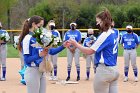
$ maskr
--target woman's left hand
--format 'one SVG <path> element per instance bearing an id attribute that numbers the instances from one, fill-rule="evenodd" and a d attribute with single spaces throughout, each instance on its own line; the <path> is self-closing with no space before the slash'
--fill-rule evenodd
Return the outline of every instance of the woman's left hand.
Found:
<path id="1" fill-rule="evenodd" d="M 77 46 L 78 43 L 77 43 L 75 39 L 69 39 L 68 41 L 71 45 L 76 46 Z"/>
<path id="2" fill-rule="evenodd" d="M 44 47 L 44 52 L 45 50 L 48 55 L 48 52 L 51 46 L 47 46 L 49 47 Z"/>

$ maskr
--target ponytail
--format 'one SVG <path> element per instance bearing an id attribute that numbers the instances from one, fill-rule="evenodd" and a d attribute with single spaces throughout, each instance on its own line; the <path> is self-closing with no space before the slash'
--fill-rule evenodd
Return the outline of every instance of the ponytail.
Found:
<path id="1" fill-rule="evenodd" d="M 24 38 L 28 33 L 29 35 L 29 27 L 30 29 L 29 25 L 29 21 L 27 20 L 25 20 L 22 31 L 20 35 L 18 46 L 18 50 L 21 51 L 22 51 L 22 48 L 21 43 Z"/>

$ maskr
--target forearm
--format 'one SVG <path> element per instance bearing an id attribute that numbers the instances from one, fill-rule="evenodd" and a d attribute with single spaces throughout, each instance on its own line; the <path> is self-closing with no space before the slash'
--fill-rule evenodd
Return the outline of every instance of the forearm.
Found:
<path id="1" fill-rule="evenodd" d="M 49 49 L 49 53 L 50 55 L 54 55 L 60 52 L 64 49 L 66 48 L 62 45 L 56 48 L 51 48 Z"/>
<path id="2" fill-rule="evenodd" d="M 91 48 L 82 46 L 81 44 L 77 43 L 76 46 L 80 51 L 84 53 L 89 55 L 94 53 L 96 52 L 92 49 Z"/>

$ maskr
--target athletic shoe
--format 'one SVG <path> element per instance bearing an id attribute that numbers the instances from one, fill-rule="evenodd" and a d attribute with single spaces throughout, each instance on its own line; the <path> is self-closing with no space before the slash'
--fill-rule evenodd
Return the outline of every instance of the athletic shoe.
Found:
<path id="1" fill-rule="evenodd" d="M 52 81 L 54 77 L 52 76 L 50 76 L 49 81 Z"/>
<path id="2" fill-rule="evenodd" d="M 134 79 L 135 82 L 138 82 L 138 78 L 136 76 Z"/>
<path id="3" fill-rule="evenodd" d="M 79 81 L 80 79 L 80 77 L 78 75 L 76 81 Z"/>
<path id="4" fill-rule="evenodd" d="M 127 82 L 128 81 L 128 77 L 125 77 L 124 80 L 124 82 Z"/>
<path id="5" fill-rule="evenodd" d="M 89 80 L 89 77 L 87 77 L 86 80 Z"/>
<path id="6" fill-rule="evenodd" d="M 1 78 L 0 80 L 2 81 L 6 81 L 6 78 Z"/>
<path id="7" fill-rule="evenodd" d="M 70 77 L 67 77 L 66 81 L 69 81 L 70 79 Z"/>
<path id="8" fill-rule="evenodd" d="M 54 76 L 53 79 L 55 81 L 59 80 L 58 79 L 57 76 Z"/>

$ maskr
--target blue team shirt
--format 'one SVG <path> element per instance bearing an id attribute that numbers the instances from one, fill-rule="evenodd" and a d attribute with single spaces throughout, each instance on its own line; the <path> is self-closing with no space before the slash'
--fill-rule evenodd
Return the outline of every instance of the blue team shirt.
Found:
<path id="1" fill-rule="evenodd" d="M 91 47 L 91 45 L 95 42 L 96 38 L 97 37 L 94 37 L 94 41 L 90 44 L 88 44 L 91 40 L 91 38 L 90 37 L 86 37 L 83 42 L 83 46 L 86 47 Z"/>
<path id="2" fill-rule="evenodd" d="M 35 46 L 36 42 L 36 38 L 33 38 L 32 35 L 33 34 L 31 31 L 30 33 L 26 35 L 21 43 L 22 43 L 22 50 L 24 58 L 25 65 L 30 66 L 28 67 L 35 66 L 39 67 L 39 64 L 42 62 L 43 58 L 39 56 L 39 54 L 43 49 L 44 48 L 38 47 Z"/>
<path id="3" fill-rule="evenodd" d="M 7 32 L 6 30 L 2 30 L 1 28 L 0 33 L 0 34 L 4 33 L 8 33 Z"/>
<path id="4" fill-rule="evenodd" d="M 82 37 L 81 39 L 81 32 L 80 31 L 76 29 L 77 30 L 69 30 L 65 33 L 64 37 L 64 41 L 71 39 L 70 38 L 74 39 L 78 42 L 81 41 Z"/>
<path id="5" fill-rule="evenodd" d="M 123 35 L 121 39 L 121 44 L 123 44 L 125 50 L 126 49 L 130 49 L 135 48 L 137 47 L 135 46 L 139 44 L 139 40 L 138 35 L 134 33 L 130 33 L 130 34 L 127 33 Z"/>
<path id="6" fill-rule="evenodd" d="M 112 30 L 114 29 L 110 29 L 106 32 L 102 32 L 95 42 L 90 48 L 94 50 L 95 52 L 96 50 L 95 56 L 94 60 L 95 59 L 94 63 L 95 61 L 95 65 L 101 64 L 101 63 L 106 65 L 107 66 L 115 66 L 117 62 L 118 46 L 118 40 L 117 31 Z"/>
<path id="7" fill-rule="evenodd" d="M 53 31 L 51 31 L 53 36 L 55 37 L 59 37 L 58 31 L 57 33 L 54 29 Z"/>
<path id="8" fill-rule="evenodd" d="M 39 56 L 40 52 L 44 49 L 40 47 L 36 47 L 35 45 L 37 41 L 35 40 L 37 39 L 32 37 L 33 33 L 34 32 L 30 32 L 28 35 L 27 34 L 21 43 L 22 45 L 22 51 L 24 59 L 25 66 L 26 65 L 30 67 L 34 66 L 39 67 L 39 65 L 42 61 L 43 59 L 44 58 Z M 62 51 L 65 47 L 62 45 L 56 48 L 51 48 L 49 49 L 49 53 L 50 55 L 54 55 Z"/>

